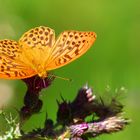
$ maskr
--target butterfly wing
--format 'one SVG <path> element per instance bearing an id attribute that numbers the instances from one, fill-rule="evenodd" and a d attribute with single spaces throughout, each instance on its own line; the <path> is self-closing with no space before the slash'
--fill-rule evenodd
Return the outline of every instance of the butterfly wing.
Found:
<path id="1" fill-rule="evenodd" d="M 55 34 L 54 30 L 48 27 L 42 26 L 38 26 L 40 27 L 37 27 L 28 31 L 25 33 L 23 35 L 20 39 L 19 41 L 20 45 L 23 45 L 23 47 L 27 46 L 31 48 L 39 48 L 52 47 L 55 41 Z"/>
<path id="2" fill-rule="evenodd" d="M 12 40 L 8 40 L 6 39 L 4 40 L 0 40 L 0 78 L 9 79 L 21 79 L 33 76 L 34 74 L 35 76 L 35 71 L 34 71 L 29 67 L 22 62 L 20 61 L 19 56 L 21 55 L 21 51 L 17 42 Z"/>
<path id="3" fill-rule="evenodd" d="M 96 38 L 96 33 L 92 32 L 88 32 L 72 31 L 64 31 L 66 32 L 61 33 L 58 38 L 51 51 L 51 55 L 46 63 L 47 63 L 46 69 L 49 70 L 55 69 L 63 66 L 71 62 L 76 59 L 82 55 L 91 47 L 94 42 Z"/>
<path id="4" fill-rule="evenodd" d="M 37 69 L 41 66 L 43 69 L 45 61 L 47 60 L 50 54 L 51 49 L 55 42 L 55 34 L 54 30 L 48 27 L 41 26 L 30 30 L 28 32 L 24 33 L 22 37 L 20 38 L 19 43 L 22 49 L 22 59 L 29 65 L 35 69 Z"/>

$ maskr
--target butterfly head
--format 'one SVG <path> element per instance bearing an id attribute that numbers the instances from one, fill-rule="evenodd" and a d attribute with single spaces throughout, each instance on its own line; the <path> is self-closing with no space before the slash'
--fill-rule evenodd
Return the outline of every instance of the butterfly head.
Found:
<path id="1" fill-rule="evenodd" d="M 48 76 L 46 69 L 44 69 L 44 66 L 43 68 L 40 64 L 37 68 L 37 70 L 38 76 L 44 79 L 45 78 Z"/>
<path id="2" fill-rule="evenodd" d="M 39 77 L 43 78 L 43 79 L 47 77 L 47 72 L 45 71 L 41 71 L 43 72 L 38 73 Z"/>

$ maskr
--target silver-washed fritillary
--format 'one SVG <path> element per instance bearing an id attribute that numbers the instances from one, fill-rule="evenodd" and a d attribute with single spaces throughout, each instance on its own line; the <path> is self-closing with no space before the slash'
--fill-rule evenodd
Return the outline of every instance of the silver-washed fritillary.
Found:
<path id="1" fill-rule="evenodd" d="M 28 32 L 24 33 L 22 37 L 20 38 L 18 42 L 16 41 L 11 40 L 7 39 L 3 40 L 0 40 L 0 78 L 9 79 L 22 79 L 33 76 L 38 74 L 39 76 L 43 78 L 47 77 L 47 71 L 55 69 L 63 66 L 71 62 L 76 59 L 82 55 L 91 47 L 94 42 L 96 38 L 96 33 L 92 32 L 87 32 L 75 31 L 71 30 L 69 31 L 65 31 L 60 34 L 56 40 L 55 39 L 55 34 L 54 30 L 48 27 L 41 26 L 30 30 Z"/>

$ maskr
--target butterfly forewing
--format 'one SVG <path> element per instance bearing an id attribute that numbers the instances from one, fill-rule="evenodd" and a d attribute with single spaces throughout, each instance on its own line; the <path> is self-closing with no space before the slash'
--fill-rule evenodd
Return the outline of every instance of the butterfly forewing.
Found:
<path id="1" fill-rule="evenodd" d="M 55 34 L 54 30 L 48 27 L 40 26 L 41 27 L 37 27 L 28 31 L 29 32 L 24 33 L 22 37 L 20 38 L 19 43 L 24 46 L 33 47 L 31 48 L 36 47 L 40 48 L 47 47 L 52 47 L 55 41 Z"/>
<path id="2" fill-rule="evenodd" d="M 0 78 L 13 79 L 20 79 L 31 76 L 35 74 L 33 70 L 31 70 L 29 66 L 25 65 L 24 63 L 20 61 L 19 57 L 21 53 L 20 47 L 19 46 L 17 42 L 15 41 L 9 40 L 5 39 L 7 40 L 1 40 L 0 43 Z"/>
<path id="3" fill-rule="evenodd" d="M 66 31 L 62 33 L 61 33 L 52 49 L 51 55 L 48 62 L 47 63 L 47 70 L 50 70 L 58 68 L 67 64 L 71 62 L 79 57 L 83 54 L 91 47 L 94 42 L 96 38 L 96 33 L 92 32 L 88 32 L 72 31 Z"/>
<path id="4" fill-rule="evenodd" d="M 45 68 L 45 63 L 48 59 L 48 56 L 49 58 L 51 52 L 50 52 L 55 42 L 55 34 L 54 30 L 48 27 L 41 26 L 30 30 L 28 32 L 24 33 L 24 35 L 20 38 L 19 43 L 22 49 L 22 59 L 29 65 L 38 72 L 39 70 L 40 72 L 42 68 L 42 72 Z"/>

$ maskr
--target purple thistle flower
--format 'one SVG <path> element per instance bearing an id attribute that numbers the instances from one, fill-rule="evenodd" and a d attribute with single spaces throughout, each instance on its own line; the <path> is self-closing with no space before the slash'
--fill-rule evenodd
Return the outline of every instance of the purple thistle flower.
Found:
<path id="1" fill-rule="evenodd" d="M 32 77 L 24 79 L 23 80 L 26 84 L 28 88 L 29 91 L 37 93 L 43 89 L 44 88 L 46 88 L 51 85 L 51 84 L 55 77 L 53 76 L 49 77 L 49 76 L 43 79 L 37 75 Z"/>
<path id="2" fill-rule="evenodd" d="M 46 88 L 51 85 L 51 84 L 54 79 L 54 77 L 53 76 L 45 78 L 46 79 L 43 79 L 36 75 L 37 76 L 35 76 L 28 78 L 22 80 L 26 83 L 27 87 L 28 88 L 24 98 L 24 106 L 21 108 L 20 113 L 20 117 L 21 121 L 23 121 L 27 119 L 35 113 L 38 113 L 41 109 L 43 104 L 41 100 L 39 99 L 40 91 L 44 88 Z"/>
<path id="3" fill-rule="evenodd" d="M 88 124 L 86 123 L 80 123 L 82 124 L 72 125 L 70 126 L 71 134 L 72 137 L 77 136 L 79 137 L 80 136 L 84 134 L 84 133 L 88 128 Z"/>
<path id="4" fill-rule="evenodd" d="M 58 102 L 58 109 L 59 107 L 57 114 L 57 121 L 62 124 L 64 125 L 73 124 L 75 119 L 77 120 L 75 121 L 83 121 L 85 117 L 91 114 L 92 112 L 91 107 L 90 107 L 94 101 L 95 97 L 95 94 L 94 96 L 91 87 L 90 89 L 87 85 L 83 87 L 79 90 L 77 95 L 73 102 L 68 102 L 62 98 L 63 100 L 63 102 L 61 103 Z"/>

